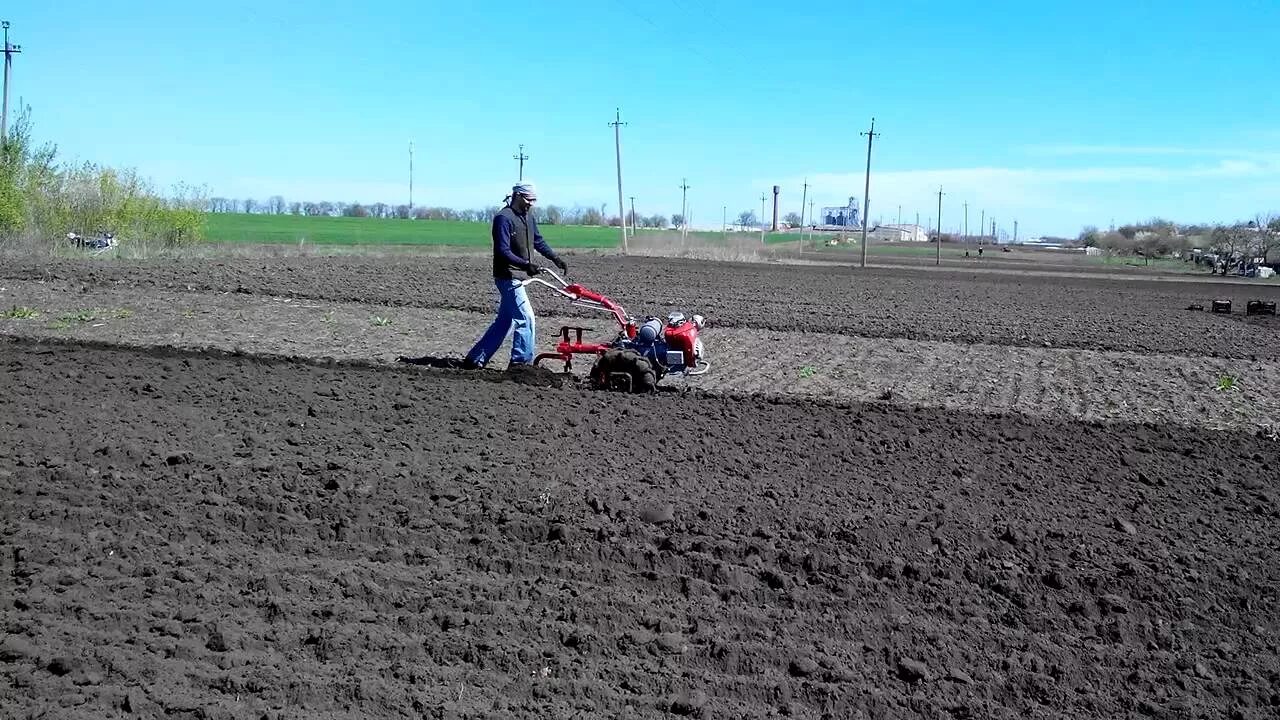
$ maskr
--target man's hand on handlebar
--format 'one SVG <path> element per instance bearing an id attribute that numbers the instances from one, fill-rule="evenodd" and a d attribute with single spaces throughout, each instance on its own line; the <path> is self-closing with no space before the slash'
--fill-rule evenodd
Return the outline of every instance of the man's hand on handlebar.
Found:
<path id="1" fill-rule="evenodd" d="M 541 266 L 533 262 L 529 262 L 525 269 L 526 273 L 531 277 L 541 274 L 544 270 Z"/>

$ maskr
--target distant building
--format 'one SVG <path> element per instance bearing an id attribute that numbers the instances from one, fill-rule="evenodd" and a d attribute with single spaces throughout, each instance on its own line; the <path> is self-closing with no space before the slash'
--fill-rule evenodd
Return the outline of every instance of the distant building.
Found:
<path id="1" fill-rule="evenodd" d="M 825 207 L 821 208 L 814 223 L 817 227 L 834 229 L 856 227 L 861 227 L 859 204 L 855 197 L 850 197 L 847 207 Z"/>
<path id="2" fill-rule="evenodd" d="M 927 242 L 929 238 L 929 232 L 921 226 L 914 224 L 889 224 L 876 226 L 873 232 L 878 240 L 893 242 Z"/>

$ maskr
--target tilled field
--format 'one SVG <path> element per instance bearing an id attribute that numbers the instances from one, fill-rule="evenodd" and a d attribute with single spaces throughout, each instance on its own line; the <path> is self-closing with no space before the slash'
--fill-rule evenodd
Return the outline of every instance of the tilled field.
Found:
<path id="1" fill-rule="evenodd" d="M 634 313 L 664 314 L 670 309 L 701 313 L 717 326 L 1021 346 L 1069 347 L 1096 350 L 1205 355 L 1234 358 L 1280 358 L 1280 324 L 1273 318 L 1244 318 L 1247 299 L 1280 300 L 1280 285 L 1232 281 L 1138 280 L 1109 275 L 1069 277 L 977 272 L 722 263 L 658 258 L 570 257 L 575 279 L 619 301 Z M 0 268 L 0 278 L 67 280 L 94 286 L 224 291 L 490 313 L 496 295 L 488 278 L 488 258 L 475 256 L 460 258 L 412 258 L 311 257 L 148 262 L 6 261 Z M 544 317 L 583 315 L 543 288 L 534 288 L 535 303 Z M 1232 298 L 1237 313 L 1229 317 L 1187 310 L 1192 303 L 1208 307 L 1214 298 Z"/>
<path id="2" fill-rule="evenodd" d="M 730 359 L 706 377 L 711 391 L 636 397 L 592 392 L 552 373 L 455 372 L 387 365 L 387 355 L 413 348 L 456 356 L 490 312 L 481 264 L 470 260 L 307 260 L 211 263 L 7 265 L 3 304 L 39 306 L 41 316 L 0 321 L 1 612 L 0 717 L 858 718 L 1270 718 L 1280 713 L 1280 439 L 1254 421 L 1275 415 L 1276 341 L 1267 325 L 1180 311 L 1173 336 L 1162 334 L 1164 303 L 1265 295 L 1274 289 L 1198 283 L 969 278 L 957 275 L 626 260 L 573 262 L 592 285 L 642 287 L 627 306 L 708 305 L 723 353 L 739 357 L 770 341 L 785 349 L 747 371 Z M 1039 284 L 1080 310 L 1050 330 L 1084 339 L 1109 300 L 1076 292 L 1095 286 L 1133 299 L 1121 351 L 1093 345 L 1043 347 L 998 325 L 980 346 L 957 342 L 993 326 L 955 328 L 927 311 L 939 291 L 965 306 L 987 294 L 1023 323 L 1047 316 Z M 839 295 L 838 286 L 881 303 L 876 311 L 798 315 Z M 1205 390 L 1228 367 L 1240 367 L 1243 390 Z M 794 373 L 816 356 L 831 360 L 810 377 Z M 892 315 L 889 296 L 920 313 Z M 392 324 L 370 323 L 380 302 Z M 1221 331 L 1197 339 L 1195 322 Z"/>
<path id="3" fill-rule="evenodd" d="M 1274 488 L 1280 444 L 1259 436 L 1045 423 L 883 407 L 662 395 L 644 399 L 449 374 L 41 345 L 9 340 L 0 350 L 7 383 L 1 395 L 6 593 L 3 698 L 6 716 L 347 717 L 775 717 L 1273 717 L 1280 705 L 1279 602 L 1280 501 Z"/>

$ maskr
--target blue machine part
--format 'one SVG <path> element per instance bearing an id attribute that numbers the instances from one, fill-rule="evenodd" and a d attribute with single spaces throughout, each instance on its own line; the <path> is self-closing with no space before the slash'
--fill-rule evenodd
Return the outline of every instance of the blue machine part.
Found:
<path id="1" fill-rule="evenodd" d="M 681 372 L 686 369 L 684 354 L 679 351 L 669 351 L 663 335 L 664 326 L 661 320 L 650 317 L 638 328 L 634 339 L 620 341 L 619 346 L 634 350 L 650 361 L 656 371 L 660 374 L 671 372 Z"/>

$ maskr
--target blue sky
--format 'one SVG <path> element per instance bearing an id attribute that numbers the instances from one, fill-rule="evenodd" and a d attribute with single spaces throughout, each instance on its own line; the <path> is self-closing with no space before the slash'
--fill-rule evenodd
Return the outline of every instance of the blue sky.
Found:
<path id="1" fill-rule="evenodd" d="M 680 212 L 682 178 L 688 178 L 692 222 L 719 228 L 722 211 L 760 210 L 760 193 L 781 184 L 783 211 L 798 210 L 804 180 L 818 206 L 862 197 L 866 126 L 874 115 L 878 136 L 872 158 L 871 216 L 889 222 L 933 218 L 942 184 L 944 230 L 959 227 L 967 201 L 972 230 L 982 210 L 1006 229 L 1018 218 L 1021 236 L 1077 233 L 1081 226 L 1165 216 L 1185 222 L 1226 221 L 1280 209 L 1280 42 L 1280 4 L 1272 0 L 1162 3 L 1066 2 L 742 4 L 720 0 L 607 0 L 500 5 L 463 2 L 162 3 L 62 0 L 11 4 L 2 11 L 23 51 L 15 60 L 11 100 L 31 105 L 37 138 L 56 142 L 64 158 L 135 167 L 164 188 L 183 180 L 221 196 L 402 203 L 408 199 L 408 142 L 415 141 L 415 203 L 474 208 L 499 202 L 515 178 L 517 145 L 526 144 L 526 177 L 538 183 L 543 204 L 617 207 L 612 114 L 623 111 L 623 188 L 643 214 Z"/>

